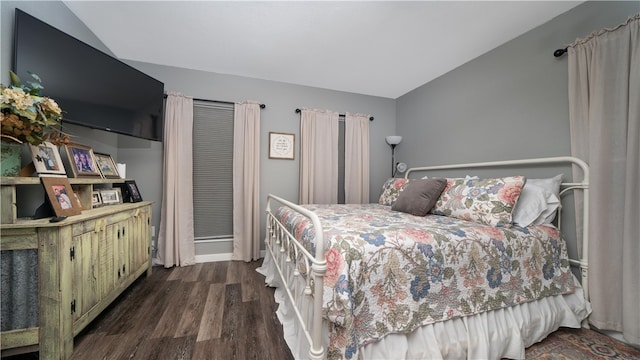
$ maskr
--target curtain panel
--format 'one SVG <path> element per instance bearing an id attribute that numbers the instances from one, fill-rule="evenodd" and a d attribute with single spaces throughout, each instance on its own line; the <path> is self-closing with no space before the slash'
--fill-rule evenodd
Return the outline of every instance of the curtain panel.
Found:
<path id="1" fill-rule="evenodd" d="M 300 170 L 299 204 L 335 204 L 338 200 L 338 138 L 339 132 L 338 123 L 339 113 L 327 110 L 313 110 L 303 109 L 301 113 Z"/>
<path id="2" fill-rule="evenodd" d="M 260 133 L 260 105 L 256 102 L 235 103 L 234 114 L 233 165 L 233 247 L 232 260 L 248 261 L 260 259 Z"/>
<path id="3" fill-rule="evenodd" d="M 571 145 L 573 155 L 587 161 L 590 166 L 590 206 L 589 223 L 589 281 L 592 310 L 590 322 L 600 329 L 620 331 L 627 342 L 640 345 L 640 263 L 640 191 L 637 183 L 640 175 L 640 14 L 635 14 L 625 23 L 613 29 L 605 29 L 592 34 L 584 39 L 578 39 L 568 47 L 569 94 Z"/>
<path id="4" fill-rule="evenodd" d="M 193 123 L 193 98 L 172 92 L 167 95 L 163 142 L 164 157 L 163 178 L 163 191 L 160 228 L 159 232 L 157 261 L 166 268 L 174 266 L 186 266 L 195 264 L 195 254 L 193 212 L 193 164 L 193 143 L 192 139 Z"/>
<path id="5" fill-rule="evenodd" d="M 369 203 L 369 181 L 370 177 L 369 172 L 370 161 L 369 150 L 369 115 L 346 113 L 345 118 L 345 201 L 346 204 L 354 203 L 358 204 L 363 203 Z"/>

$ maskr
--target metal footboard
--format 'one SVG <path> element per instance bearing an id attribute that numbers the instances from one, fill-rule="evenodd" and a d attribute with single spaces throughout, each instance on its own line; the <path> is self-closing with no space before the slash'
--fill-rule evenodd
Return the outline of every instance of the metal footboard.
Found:
<path id="1" fill-rule="evenodd" d="M 302 207 L 274 195 L 269 194 L 267 199 L 266 214 L 266 235 L 265 242 L 266 250 L 270 252 L 276 268 L 283 283 L 287 296 L 293 306 L 297 318 L 310 345 L 309 359 L 325 359 L 326 351 L 322 343 L 322 309 L 324 278 L 327 266 L 324 256 L 324 241 L 323 230 L 319 218 L 312 212 Z M 271 201 L 276 201 L 291 208 L 307 217 L 311 220 L 315 230 L 315 239 L 316 253 L 314 257 L 275 217 L 271 211 Z M 296 305 L 300 296 L 304 296 L 313 303 L 312 313 L 303 314 Z M 295 279 L 302 278 L 305 285 L 303 289 L 298 288 L 299 281 L 293 281 L 293 289 L 289 288 L 287 282 L 291 275 Z"/>

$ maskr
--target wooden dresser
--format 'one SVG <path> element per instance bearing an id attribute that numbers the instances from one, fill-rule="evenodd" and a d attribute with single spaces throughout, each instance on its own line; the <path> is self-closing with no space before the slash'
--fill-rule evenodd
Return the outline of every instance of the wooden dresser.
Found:
<path id="1" fill-rule="evenodd" d="M 151 242 L 151 202 L 126 203 L 91 209 L 91 195 L 94 186 L 105 186 L 125 180 L 114 179 L 69 179 L 84 209 L 81 215 L 71 216 L 61 222 L 51 223 L 48 218 L 33 220 L 16 218 L 16 188 L 24 186 L 41 186 L 39 178 L 2 178 L 1 184 L 1 202 L 2 220 L 0 226 L 0 246 L 3 258 L 30 256 L 34 258 L 34 276 L 27 282 L 37 282 L 37 284 L 24 284 L 8 279 L 12 285 L 1 289 L 11 299 L 12 294 L 23 297 L 23 289 L 28 285 L 37 293 L 30 295 L 37 303 L 23 305 L 37 306 L 35 324 L 31 327 L 4 329 L 0 334 L 0 342 L 3 355 L 24 351 L 39 351 L 40 359 L 68 359 L 73 351 L 73 338 L 143 273 L 151 274 L 150 246 Z M 10 273 L 4 265 L 2 277 L 12 277 Z"/>

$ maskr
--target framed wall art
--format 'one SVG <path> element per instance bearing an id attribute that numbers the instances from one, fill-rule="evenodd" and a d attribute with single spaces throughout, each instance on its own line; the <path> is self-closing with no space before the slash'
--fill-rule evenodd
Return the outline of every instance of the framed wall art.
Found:
<path id="1" fill-rule="evenodd" d="M 284 159 L 293 160 L 295 152 L 295 134 L 289 133 L 269 132 L 269 159 Z"/>
<path id="2" fill-rule="evenodd" d="M 101 175 L 97 168 L 94 154 L 92 149 L 88 146 L 77 144 L 71 144 L 69 145 L 65 145 L 65 149 L 68 161 L 71 168 L 73 177 L 100 177 Z"/>
<path id="3" fill-rule="evenodd" d="M 66 176 L 66 172 L 57 146 L 49 142 L 44 142 L 39 145 L 29 145 L 35 170 L 38 174 L 57 175 Z"/>
<path id="4" fill-rule="evenodd" d="M 80 215 L 82 207 L 74 193 L 68 179 L 65 177 L 60 177 L 42 176 L 41 180 L 46 192 L 48 199 L 50 202 L 56 216 L 60 217 L 65 216 Z"/>
<path id="5" fill-rule="evenodd" d="M 96 162 L 97 167 L 101 174 L 105 178 L 121 178 L 118 172 L 117 167 L 112 157 L 108 154 L 99 153 L 95 152 L 94 154 Z"/>

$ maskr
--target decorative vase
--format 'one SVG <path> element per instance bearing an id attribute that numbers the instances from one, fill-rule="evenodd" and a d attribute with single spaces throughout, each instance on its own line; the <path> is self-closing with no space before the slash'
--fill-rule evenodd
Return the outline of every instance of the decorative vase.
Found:
<path id="1" fill-rule="evenodd" d="M 16 177 L 20 175 L 21 166 L 22 144 L 14 142 L 1 140 L 0 143 L 1 148 L 0 169 L 0 175 L 10 177 Z"/>

